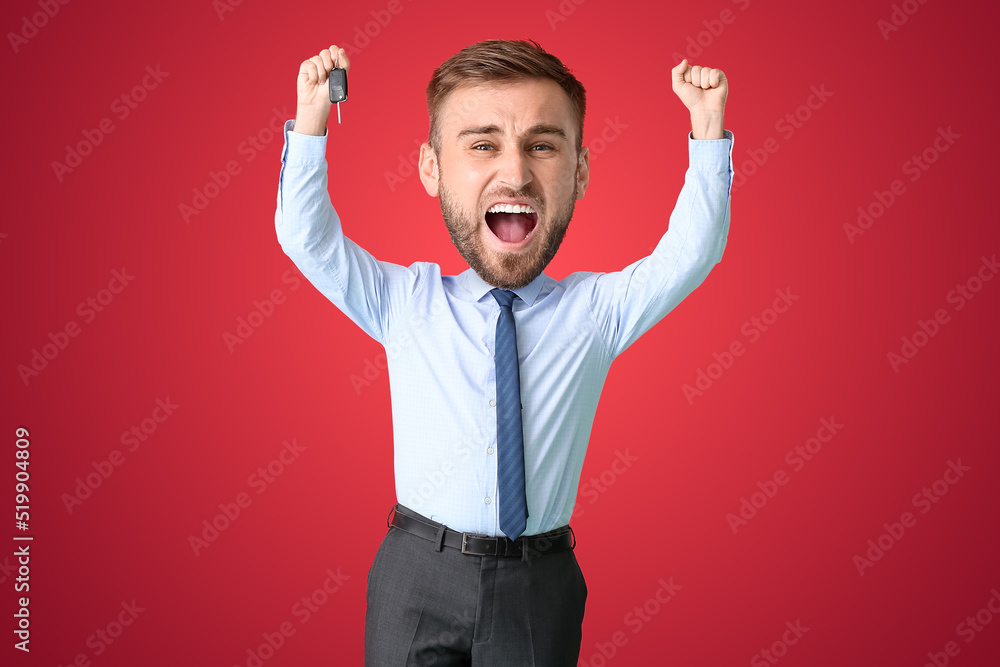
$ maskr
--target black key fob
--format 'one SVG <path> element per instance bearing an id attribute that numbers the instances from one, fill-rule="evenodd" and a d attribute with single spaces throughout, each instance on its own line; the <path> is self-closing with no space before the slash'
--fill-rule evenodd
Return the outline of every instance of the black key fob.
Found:
<path id="1" fill-rule="evenodd" d="M 330 98 L 331 103 L 339 103 L 347 100 L 348 89 L 346 69 L 336 67 L 328 73 Z"/>

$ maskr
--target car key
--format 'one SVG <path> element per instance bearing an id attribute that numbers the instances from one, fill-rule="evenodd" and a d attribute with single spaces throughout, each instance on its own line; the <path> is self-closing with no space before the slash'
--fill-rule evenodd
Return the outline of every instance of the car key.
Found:
<path id="1" fill-rule="evenodd" d="M 331 103 L 336 103 L 338 111 L 338 124 L 342 123 L 341 122 L 340 103 L 347 100 L 348 89 L 347 84 L 347 74 L 345 69 L 336 66 L 328 74 L 330 99 Z"/>

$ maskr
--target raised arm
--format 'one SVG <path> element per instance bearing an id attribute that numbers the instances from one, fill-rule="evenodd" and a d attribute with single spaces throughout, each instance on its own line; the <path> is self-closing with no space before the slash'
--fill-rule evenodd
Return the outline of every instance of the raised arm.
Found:
<path id="1" fill-rule="evenodd" d="M 592 301 L 593 310 L 612 357 L 617 356 L 674 308 L 703 281 L 714 266 L 721 260 L 729 231 L 733 133 L 723 128 L 724 107 L 729 84 L 721 70 L 694 66 L 684 60 L 672 70 L 674 91 L 691 113 L 691 131 L 688 137 L 689 166 L 683 186 L 669 220 L 669 227 L 652 253 L 620 271 L 600 275 L 595 279 Z"/>
<path id="2" fill-rule="evenodd" d="M 372 255 L 345 236 L 328 192 L 326 149 L 328 137 L 327 126 L 331 105 L 328 92 L 327 73 L 335 64 L 349 71 L 350 63 L 344 51 L 334 45 L 301 63 L 297 82 L 298 100 L 295 121 L 286 121 L 275 220 L 276 233 L 281 247 L 311 283 L 353 321 L 375 339 L 384 343 L 393 319 L 403 309 L 417 279 L 415 270 L 375 259 Z"/>

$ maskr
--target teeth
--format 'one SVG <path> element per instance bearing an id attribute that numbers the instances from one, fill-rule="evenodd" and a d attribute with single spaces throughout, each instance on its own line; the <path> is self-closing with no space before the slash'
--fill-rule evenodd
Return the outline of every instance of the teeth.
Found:
<path id="1" fill-rule="evenodd" d="M 517 204 L 513 205 L 509 204 L 496 204 L 487 210 L 488 213 L 537 213 L 531 206 Z"/>

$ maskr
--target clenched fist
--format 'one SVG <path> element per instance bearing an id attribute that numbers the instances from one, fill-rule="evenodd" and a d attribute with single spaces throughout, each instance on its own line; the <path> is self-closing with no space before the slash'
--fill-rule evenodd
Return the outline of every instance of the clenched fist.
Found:
<path id="1" fill-rule="evenodd" d="M 692 113 L 700 112 L 723 113 L 728 92 L 728 82 L 722 70 L 699 66 L 691 66 L 685 58 L 677 66 L 672 69 L 672 88 L 675 93 Z"/>
<path id="2" fill-rule="evenodd" d="M 706 139 L 724 139 L 723 121 L 725 104 L 728 93 L 728 82 L 722 70 L 699 66 L 693 66 L 685 59 L 672 69 L 672 88 L 691 113 L 693 138 L 697 140 Z"/>
<path id="3" fill-rule="evenodd" d="M 331 106 L 329 95 L 328 73 L 335 65 L 349 71 L 350 63 L 344 50 L 332 44 L 329 49 L 324 49 L 317 55 L 301 63 L 297 81 L 297 108 L 294 131 L 299 133 L 321 136 L 325 133 Z"/>

